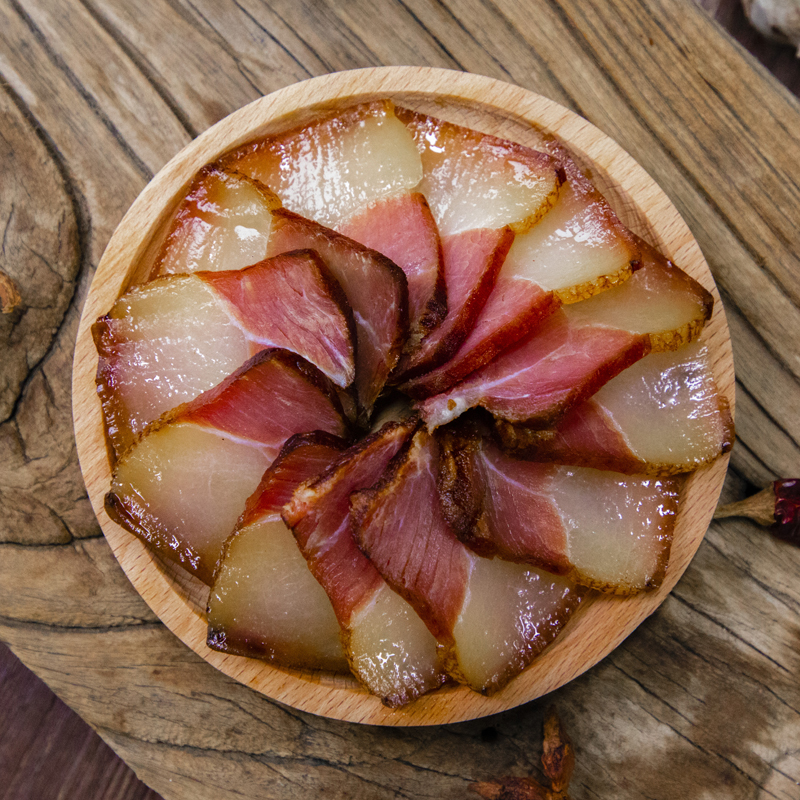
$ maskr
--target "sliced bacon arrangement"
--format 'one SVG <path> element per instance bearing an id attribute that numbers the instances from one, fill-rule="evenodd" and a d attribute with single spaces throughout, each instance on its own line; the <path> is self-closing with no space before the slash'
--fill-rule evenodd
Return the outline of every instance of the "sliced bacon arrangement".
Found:
<path id="1" fill-rule="evenodd" d="M 340 638 L 340 628 L 327 595 L 311 573 L 280 513 L 282 508 L 300 484 L 319 475 L 347 448 L 344 440 L 319 432 L 296 435 L 288 440 L 250 498 L 233 534 L 224 543 L 215 571 L 208 603 L 208 646 L 223 652 L 265 659 L 279 666 L 347 672 L 347 662 Z"/>
<path id="2" fill-rule="evenodd" d="M 377 486 L 351 494 L 355 539 L 387 582 L 412 605 L 445 650 L 445 661 L 450 676 L 480 692 L 496 691 L 517 674 L 555 637 L 579 604 L 581 594 L 570 581 L 533 570 L 474 556 L 453 534 L 442 513 L 437 486 L 438 443 L 423 427 L 394 459 Z"/>
<path id="3" fill-rule="evenodd" d="M 338 283 L 315 252 L 306 250 L 279 256 L 240 270 L 173 275 L 131 288 L 92 328 L 100 360 L 97 381 L 109 438 L 118 455 L 125 451 L 148 423 L 182 402 L 187 402 L 221 382 L 255 353 L 267 348 L 284 348 L 303 356 L 343 389 L 355 380 L 355 324 L 352 313 Z"/>
<path id="4" fill-rule="evenodd" d="M 698 338 L 713 309 L 710 293 L 626 227 L 561 144 L 543 136 L 541 152 L 378 100 L 319 116 L 304 125 L 243 145 L 200 171 L 173 215 L 157 254 L 137 271 L 147 280 L 127 291 L 95 326 L 98 390 L 115 464 L 106 509 L 164 559 L 177 563 L 210 586 L 208 646 L 229 654 L 260 658 L 284 669 L 348 671 L 389 707 L 404 705 L 452 680 L 484 693 L 498 691 L 552 642 L 592 590 L 628 595 L 658 586 L 665 577 L 683 474 L 711 462 L 733 444 L 733 423 Z"/>
<path id="5" fill-rule="evenodd" d="M 109 514 L 163 556 L 178 563 L 209 584 L 221 549 L 262 475 L 290 436 L 316 429 L 344 438 L 349 432 L 333 384 L 313 366 L 286 350 L 263 350 L 215 388 L 165 414 L 147 428 L 139 442 L 118 460 L 105 504 Z"/>
<path id="6" fill-rule="evenodd" d="M 455 419 L 470 407 L 481 406 L 497 417 L 535 427 L 552 427 L 573 407 L 587 399 L 612 378 L 650 352 L 673 349 L 691 341 L 700 333 L 711 312 L 711 296 L 705 289 L 674 265 L 651 249 L 642 247 L 643 265 L 629 280 L 613 289 L 555 312 L 529 336 L 447 391 L 428 398 L 420 404 L 420 410 L 430 430 Z"/>
<path id="7" fill-rule="evenodd" d="M 351 531 L 350 498 L 353 493 L 378 481 L 389 463 L 417 427 L 417 420 L 412 418 L 404 423 L 389 422 L 379 431 L 367 437 L 345 454 L 319 478 L 299 488 L 284 509 L 283 518 L 292 530 L 313 574 L 328 594 L 343 632 L 347 656 L 354 675 L 389 706 L 401 705 L 441 685 L 445 677 L 435 640 L 409 605 L 388 587 L 374 565 L 357 547 Z"/>

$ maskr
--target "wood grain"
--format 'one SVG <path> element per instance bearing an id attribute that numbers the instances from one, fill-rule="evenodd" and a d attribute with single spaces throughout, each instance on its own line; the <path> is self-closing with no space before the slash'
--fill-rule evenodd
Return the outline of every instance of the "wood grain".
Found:
<path id="1" fill-rule="evenodd" d="M 799 104 L 689 1 L 466 0 L 363 3 L 152 0 L 132 6 L 119 0 L 4 0 L 0 5 L 0 67 L 2 90 L 60 173 L 75 214 L 80 267 L 70 305 L 48 353 L 30 369 L 0 434 L 0 492 L 23 484 L 38 493 L 30 515 L 0 522 L 0 636 L 165 797 L 462 798 L 469 780 L 537 772 L 543 704 L 539 701 L 488 720 L 439 728 L 392 730 L 355 726 L 288 711 L 222 676 L 164 630 L 132 589 L 101 538 L 80 484 L 68 416 L 70 362 L 80 309 L 93 271 L 112 232 L 147 180 L 194 135 L 250 100 L 299 79 L 337 69 L 400 63 L 467 69 L 534 90 L 584 115 L 623 146 L 667 192 L 697 238 L 720 288 L 732 335 L 737 368 L 738 432 L 724 499 L 736 499 L 777 476 L 797 473 L 800 436 L 799 350 L 796 333 L 800 241 L 797 191 Z M 797 797 L 799 733 L 797 551 L 744 522 L 713 523 L 694 561 L 664 605 L 611 656 L 546 700 L 557 704 L 579 752 L 573 795 L 606 798 Z M 22 414 L 36 452 L 31 464 L 6 457 L 22 450 L 17 420 Z M 61 475 L 69 491 L 35 489 Z M 43 545 L 18 543 L 45 530 Z M 63 19 L 81 20 L 70 39 Z M 28 168 L 18 159 L 11 172 Z"/>
<path id="2" fill-rule="evenodd" d="M 706 531 L 724 480 L 728 457 L 692 476 L 685 486 L 668 569 L 663 585 L 657 590 L 624 600 L 599 595 L 586 602 L 553 647 L 503 690 L 487 698 L 462 687 L 449 687 L 425 696 L 400 710 L 388 710 L 353 679 L 317 672 L 281 670 L 255 660 L 221 654 L 206 647 L 206 590 L 151 554 L 140 541 L 108 517 L 102 504 L 111 482 L 111 467 L 95 382 L 97 359 L 90 328 L 134 279 L 150 272 L 154 241 L 161 241 L 165 225 L 199 168 L 253 138 L 289 129 L 327 110 L 386 97 L 401 105 L 529 145 L 540 144 L 540 129 L 558 135 L 591 170 L 596 182 L 626 224 L 656 245 L 716 294 L 713 279 L 695 240 L 667 197 L 641 168 L 609 138 L 575 114 L 545 98 L 504 83 L 465 73 L 425 68 L 396 67 L 349 71 L 301 82 L 253 102 L 209 129 L 178 154 L 150 183 L 125 216 L 106 249 L 85 304 L 76 347 L 73 386 L 73 409 L 79 457 L 92 504 L 117 559 L 145 601 L 181 640 L 218 669 L 273 698 L 302 710 L 351 722 L 391 725 L 433 725 L 462 721 L 503 711 L 552 691 L 588 669 L 607 654 L 657 608 L 681 576 Z M 733 404 L 733 367 L 730 341 L 718 294 L 715 311 L 703 334 L 720 392 Z"/>

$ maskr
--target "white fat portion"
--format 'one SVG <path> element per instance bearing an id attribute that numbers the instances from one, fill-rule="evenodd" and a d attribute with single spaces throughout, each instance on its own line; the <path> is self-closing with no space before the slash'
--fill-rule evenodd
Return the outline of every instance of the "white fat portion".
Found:
<path id="1" fill-rule="evenodd" d="M 186 202 L 192 213 L 178 219 L 177 228 L 172 230 L 162 252 L 158 269 L 159 275 L 204 271 L 239 270 L 265 259 L 272 222 L 271 210 L 280 207 L 280 201 L 245 177 L 215 171 L 204 177 L 201 187 L 193 187 L 192 194 Z M 202 194 L 200 202 L 192 202 L 192 195 Z"/>
<path id="2" fill-rule="evenodd" d="M 584 324 L 601 325 L 638 334 L 655 334 L 680 330 L 686 326 L 702 319 L 702 303 L 696 294 L 685 284 L 679 285 L 670 275 L 659 269 L 642 268 L 622 284 L 581 302 L 566 306 L 564 310 L 572 324 Z"/>
<path id="3" fill-rule="evenodd" d="M 411 699 L 440 685 L 442 673 L 437 642 L 420 618 L 408 603 L 384 583 L 369 604 L 359 612 L 349 632 L 348 654 L 352 671 L 372 692 L 383 698 Z"/>
<path id="4" fill-rule="evenodd" d="M 455 641 L 454 653 L 460 678 L 476 691 L 490 691 L 499 687 L 526 667 L 530 662 L 554 637 L 555 631 L 571 614 L 571 603 L 575 589 L 572 581 L 528 567 L 500 560 L 475 557 L 464 605 L 453 632 Z"/>
<path id="5" fill-rule="evenodd" d="M 187 276 L 159 280 L 127 293 L 114 306 L 109 314 L 118 355 L 114 363 L 115 389 L 127 412 L 131 430 L 137 434 L 148 423 L 179 404 L 189 401 L 216 385 L 245 362 L 249 356 L 249 346 L 242 331 L 233 322 L 218 299 L 199 278 Z"/>
<path id="6" fill-rule="evenodd" d="M 550 482 L 550 490 L 566 531 L 568 559 L 578 573 L 580 582 L 608 590 L 629 593 L 647 588 L 664 568 L 668 557 L 674 522 L 674 504 L 664 490 L 664 482 L 658 479 L 644 479 L 586 468 L 553 467 Z"/>
<path id="7" fill-rule="evenodd" d="M 234 441 L 217 432 L 192 423 L 179 423 L 166 426 L 149 434 L 119 462 L 110 490 L 121 498 L 130 498 L 143 512 L 150 527 L 167 542 L 172 550 L 180 552 L 188 546 L 198 553 L 207 569 L 213 570 L 223 542 L 233 529 L 248 497 L 256 488 L 271 460 L 262 449 Z"/>
<path id="8" fill-rule="evenodd" d="M 221 634 L 232 651 L 247 655 L 261 656 L 278 665 L 295 668 L 347 671 L 347 662 L 340 638 L 340 628 L 328 596 L 310 572 L 291 532 L 277 515 L 256 522 L 237 532 L 226 548 L 225 557 L 220 563 L 210 595 L 208 613 L 209 628 L 218 640 Z"/>
<path id="9" fill-rule="evenodd" d="M 425 146 L 422 157 L 425 178 L 418 188 L 427 199 L 441 236 L 449 236 L 469 230 L 486 228 L 495 229 L 510 226 L 520 230 L 527 228 L 546 208 L 557 188 L 556 170 L 547 159 L 520 159 L 520 148 L 495 143 L 490 147 L 481 147 L 482 134 L 467 130 L 464 135 L 446 126 L 438 135 L 430 130 L 421 138 Z"/>
<path id="10" fill-rule="evenodd" d="M 617 275 L 627 267 L 635 254 L 628 239 L 623 236 L 621 225 L 610 223 L 605 201 L 575 190 L 571 181 L 560 188 L 557 201 L 541 220 L 528 231 L 517 235 L 502 268 L 502 276 L 517 276 L 533 281 L 545 289 L 566 295 L 565 302 L 570 302 L 569 290 L 588 284 L 596 284 L 603 289 L 603 278 Z"/>
<path id="11" fill-rule="evenodd" d="M 280 146 L 280 157 L 264 176 L 288 209 L 331 228 L 336 228 L 351 215 L 379 200 L 414 188 L 421 181 L 422 169 L 419 154 L 409 131 L 388 108 L 371 106 L 369 112 L 361 115 L 347 115 L 307 127 L 302 134 L 289 137 Z"/>
<path id="12" fill-rule="evenodd" d="M 651 354 L 625 370 L 599 390 L 592 399 L 622 435 L 634 455 L 647 463 L 683 466 L 690 470 L 717 456 L 728 434 L 726 424 L 721 415 L 718 396 L 705 347 L 694 343 L 677 351 Z"/>

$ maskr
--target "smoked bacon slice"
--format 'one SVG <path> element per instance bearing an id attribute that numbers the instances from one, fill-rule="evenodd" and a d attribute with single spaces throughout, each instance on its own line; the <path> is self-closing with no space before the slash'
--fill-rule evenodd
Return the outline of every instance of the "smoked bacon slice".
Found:
<path id="1" fill-rule="evenodd" d="M 676 349 L 697 337 L 712 312 L 712 298 L 704 288 L 656 251 L 642 243 L 642 267 L 625 283 L 584 301 L 563 307 L 553 314 L 532 334 L 446 392 L 430 397 L 418 406 L 430 430 L 451 421 L 470 407 L 482 406 L 496 416 L 511 422 L 525 423 L 531 427 L 549 428 L 557 425 L 570 409 L 587 399 L 609 380 L 650 352 Z"/>
<path id="2" fill-rule="evenodd" d="M 445 237 L 475 229 L 500 229 L 508 226 L 518 232 L 530 229 L 554 203 L 564 176 L 560 163 L 551 156 L 516 143 L 453 124 L 430 116 L 398 108 L 395 114 L 408 126 L 421 156 L 422 179 L 416 189 L 426 196 L 441 236 Z"/>
<path id="3" fill-rule="evenodd" d="M 732 449 L 734 428 L 727 400 L 719 395 L 711 371 L 706 348 L 694 343 L 675 352 L 651 353 L 607 383 L 592 398 L 573 409 L 555 429 L 538 430 L 500 420 L 494 422 L 504 450 L 519 458 L 609 470 L 634 475 L 672 475 L 697 469 Z"/>
<path id="4" fill-rule="evenodd" d="M 265 473 L 257 489 L 249 499 L 235 531 L 225 542 L 215 572 L 208 603 L 208 646 L 223 652 L 259 658 L 283 667 L 348 672 L 347 660 L 340 640 L 340 628 L 327 595 L 311 574 L 292 534 L 280 516 L 281 509 L 301 483 L 319 476 L 348 446 L 343 440 L 320 432 L 296 435 L 287 441 L 277 458 Z"/>
<path id="5" fill-rule="evenodd" d="M 355 321 L 343 292 L 322 261 L 311 251 L 299 251 L 267 259 L 245 269 L 165 277 L 127 291 L 92 329 L 99 355 L 97 382 L 108 435 L 118 455 L 125 450 L 149 423 L 165 412 L 215 386 L 261 349 L 280 347 L 293 351 L 314 364 L 339 387 L 346 387 L 354 380 Z"/>
<path id="6" fill-rule="evenodd" d="M 355 535 L 359 545 L 391 586 L 408 600 L 444 648 L 448 672 L 457 680 L 480 692 L 494 692 L 526 667 L 556 637 L 578 605 L 582 594 L 569 580 L 520 565 L 482 558 L 469 551 L 451 532 L 442 515 L 437 487 L 438 451 L 436 439 L 423 428 L 417 431 L 408 445 L 399 452 L 376 487 L 355 493 L 351 500 Z"/>
<path id="7" fill-rule="evenodd" d="M 617 594 L 630 594 L 661 585 L 667 565 L 678 504 L 679 480 L 626 476 L 618 473 L 517 460 L 505 454 L 472 421 L 461 421 L 441 432 L 442 454 L 439 482 L 444 516 L 459 539 L 481 554 L 539 567 L 568 577 L 582 585 Z"/>
<path id="8" fill-rule="evenodd" d="M 250 143 L 224 157 L 224 163 L 269 185 L 279 196 L 287 209 L 347 236 L 391 259 L 406 275 L 408 281 L 410 332 L 407 347 L 410 353 L 443 318 L 447 308 L 438 231 L 423 195 L 412 191 L 422 177 L 421 160 L 410 131 L 396 118 L 391 102 L 380 101 L 355 106 L 333 114 L 309 125 Z"/>
<path id="9" fill-rule="evenodd" d="M 282 209 L 273 213 L 273 225 L 269 245 L 269 255 L 275 255 L 299 249 L 311 249 L 317 252 L 343 289 L 356 321 L 356 362 L 355 393 L 365 422 L 401 354 L 408 332 L 408 292 L 405 274 L 388 258 L 312 221 Z"/>
<path id="10" fill-rule="evenodd" d="M 550 156 L 520 145 L 421 114 L 399 109 L 397 114 L 409 127 L 421 152 L 424 178 L 418 189 L 426 196 L 443 239 L 444 273 L 447 290 L 448 314 L 443 325 L 424 342 L 421 351 L 410 355 L 397 369 L 401 380 L 407 381 L 451 359 L 470 332 L 493 287 L 515 232 L 527 230 L 544 215 L 555 201 L 563 179 L 563 171 L 557 161 Z M 553 297 L 537 288 L 526 299 L 525 309 L 530 317 L 528 331 L 545 312 Z"/>
<path id="11" fill-rule="evenodd" d="M 374 203 L 345 221 L 338 229 L 344 235 L 387 257 L 402 269 L 407 278 L 409 299 L 409 333 L 405 348 L 406 353 L 415 353 L 422 343 L 441 322 L 447 313 L 448 303 L 442 261 L 442 247 L 436 226 L 423 194 L 406 192 Z"/>
<path id="12" fill-rule="evenodd" d="M 398 382 L 409 380 L 438 366 L 452 358 L 471 331 L 494 286 L 499 272 L 514 238 L 513 231 L 509 227 L 497 229 L 476 229 L 445 237 L 442 242 L 443 263 L 447 290 L 447 316 L 422 342 L 419 348 L 404 355 L 397 368 Z"/>
<path id="13" fill-rule="evenodd" d="M 422 168 L 419 154 L 409 130 L 397 119 L 390 101 L 376 101 L 333 112 L 310 124 L 248 143 L 224 156 L 220 164 L 256 179 L 274 191 L 287 209 L 334 229 L 372 203 L 413 190 L 422 179 Z"/>
<path id="14" fill-rule="evenodd" d="M 349 434 L 333 384 L 313 366 L 291 352 L 273 349 L 260 352 L 215 388 L 165 414 L 147 428 L 141 439 L 118 460 L 105 503 L 107 513 L 162 556 L 178 563 L 206 583 L 210 583 L 221 548 L 263 474 L 287 439 L 297 433 L 318 429 L 343 438 Z"/>
<path id="15" fill-rule="evenodd" d="M 243 175 L 211 165 L 200 170 L 174 215 L 170 228 L 152 267 L 148 279 L 170 274 L 180 274 L 198 271 L 234 270 L 241 269 L 262 260 L 266 254 L 272 218 L 271 211 L 282 207 L 279 198 L 264 185 Z"/>
<path id="16" fill-rule="evenodd" d="M 440 662 L 436 641 L 408 603 L 390 589 L 370 562 L 358 549 L 352 535 L 350 515 L 350 496 L 352 492 L 372 485 L 379 479 L 387 465 L 418 425 L 418 419 L 413 418 L 402 423 L 390 422 L 343 454 L 321 477 L 300 487 L 284 509 L 283 518 L 292 529 L 312 573 L 328 594 L 343 632 L 346 652 L 352 672 L 366 687 L 391 707 L 399 706 L 441 685 L 445 678 Z"/>

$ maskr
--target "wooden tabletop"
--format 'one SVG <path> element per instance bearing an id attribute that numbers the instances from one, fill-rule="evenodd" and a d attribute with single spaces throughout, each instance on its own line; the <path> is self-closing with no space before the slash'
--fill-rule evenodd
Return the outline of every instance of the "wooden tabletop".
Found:
<path id="1" fill-rule="evenodd" d="M 0 637 L 165 798 L 462 798 L 470 781 L 537 772 L 544 709 L 555 702 L 576 746 L 578 762 L 571 793 L 577 798 L 800 798 L 800 590 L 796 579 L 800 552 L 741 520 L 713 524 L 692 565 L 667 601 L 621 647 L 592 670 L 547 698 L 492 718 L 446 727 L 397 730 L 338 723 L 281 707 L 218 673 L 172 637 L 133 590 L 102 539 L 84 491 L 72 434 L 69 386 L 77 322 L 93 271 L 120 217 L 155 172 L 197 133 L 259 95 L 323 72 L 384 64 L 431 65 L 482 73 L 538 92 L 582 114 L 619 142 L 663 187 L 694 231 L 720 287 L 735 346 L 738 437 L 724 499 L 741 497 L 775 478 L 800 474 L 800 104 L 725 37 L 691 0 L 483 0 L 351 2 L 222 0 L 4 0 L 0 3 L 1 219 L 4 228 L 1 265 L 23 299 L 16 311 L 0 316 L 0 597 Z"/>

